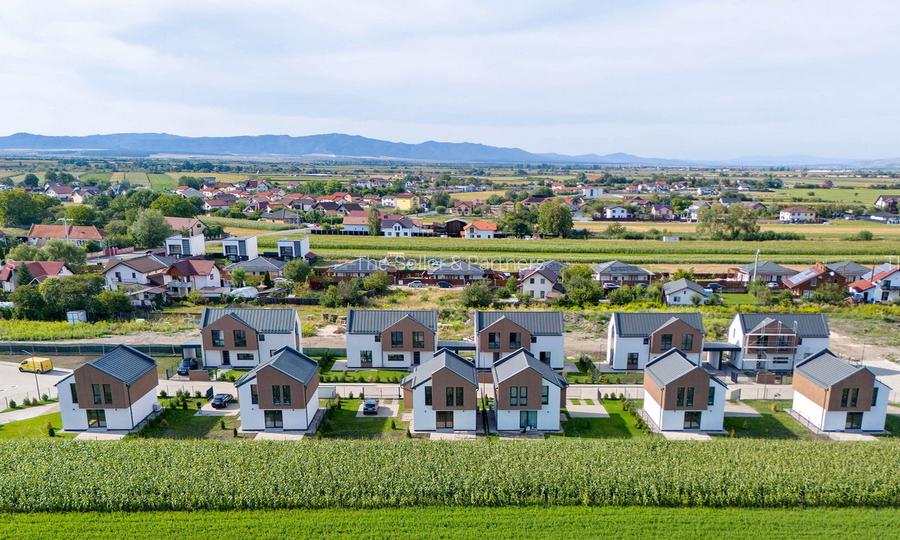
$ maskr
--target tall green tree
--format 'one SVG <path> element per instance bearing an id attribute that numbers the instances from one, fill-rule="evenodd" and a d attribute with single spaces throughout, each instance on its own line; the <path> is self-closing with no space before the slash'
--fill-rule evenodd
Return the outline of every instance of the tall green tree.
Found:
<path id="1" fill-rule="evenodd" d="M 97 224 L 99 216 L 92 206 L 83 204 L 78 205 L 67 208 L 65 214 L 69 224 L 80 226 L 88 226 Z"/>
<path id="2" fill-rule="evenodd" d="M 556 199 L 551 199 L 541 203 L 538 214 L 538 221 L 540 230 L 542 235 L 560 237 L 562 238 L 567 236 L 572 232 L 573 222 L 571 211 L 569 207 L 562 204 Z"/>
<path id="3" fill-rule="evenodd" d="M 162 194 L 151 203 L 150 208 L 158 210 L 165 216 L 176 217 L 194 217 L 199 213 L 198 208 L 189 200 L 174 194 Z"/>
<path id="4" fill-rule="evenodd" d="M 718 205 L 701 209 L 698 215 L 698 232 L 708 235 L 715 240 L 738 240 L 750 237 L 759 233 L 760 229 L 756 213 L 741 205 L 733 204 L 727 207 Z"/>
<path id="5" fill-rule="evenodd" d="M 19 267 L 16 272 L 16 286 L 30 285 L 34 279 L 33 275 L 26 264 L 22 263 Z"/>
<path id="6" fill-rule="evenodd" d="M 368 210 L 368 230 L 370 236 L 381 236 L 381 219 L 380 214 L 377 208 L 373 207 Z"/>
<path id="7" fill-rule="evenodd" d="M 24 178 L 22 182 L 23 186 L 31 188 L 38 188 L 40 180 L 38 176 L 32 173 L 28 173 Z"/>
<path id="8" fill-rule="evenodd" d="M 296 258 L 287 262 L 282 270 L 284 277 L 296 283 L 301 283 L 305 282 L 311 271 L 311 267 L 306 261 L 301 258 Z"/>
<path id="9" fill-rule="evenodd" d="M 44 252 L 45 260 L 57 261 L 64 262 L 69 265 L 83 265 L 86 261 L 86 250 L 72 243 L 57 239 L 51 239 L 43 246 L 42 251 Z"/>
<path id="10" fill-rule="evenodd" d="M 27 227 L 32 224 L 41 222 L 45 214 L 42 206 L 36 196 L 34 196 L 20 189 L 14 189 L 0 192 L 0 223 L 5 226 L 18 226 Z"/>
<path id="11" fill-rule="evenodd" d="M 153 248 L 161 245 L 165 239 L 173 234 L 172 228 L 166 221 L 160 211 L 155 209 L 147 209 L 139 213 L 129 229 L 131 235 L 139 247 L 149 248 Z"/>

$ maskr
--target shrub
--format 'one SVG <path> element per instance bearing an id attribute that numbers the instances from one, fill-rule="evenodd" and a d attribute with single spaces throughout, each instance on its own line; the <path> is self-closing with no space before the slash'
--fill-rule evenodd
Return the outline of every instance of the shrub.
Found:
<path id="1" fill-rule="evenodd" d="M 775 413 L 779 412 L 779 407 L 777 403 L 772 403 L 770 406 L 771 412 Z"/>
<path id="2" fill-rule="evenodd" d="M 39 403 L 37 399 L 38 398 L 31 398 L 31 406 L 37 406 Z"/>
<path id="3" fill-rule="evenodd" d="M 49 395 L 45 393 L 41 395 L 41 400 L 45 402 L 49 401 Z"/>
<path id="4" fill-rule="evenodd" d="M 14 400 L 9 400 L 9 407 L 13 409 L 17 408 L 18 406 L 17 402 Z"/>
<path id="5" fill-rule="evenodd" d="M 220 426 L 222 430 L 225 430 L 226 428 L 225 422 L 224 420 L 220 420 Z"/>
<path id="6" fill-rule="evenodd" d="M 161 390 L 159 393 L 159 398 L 164 399 L 168 397 L 168 395 L 166 391 L 165 390 Z"/>

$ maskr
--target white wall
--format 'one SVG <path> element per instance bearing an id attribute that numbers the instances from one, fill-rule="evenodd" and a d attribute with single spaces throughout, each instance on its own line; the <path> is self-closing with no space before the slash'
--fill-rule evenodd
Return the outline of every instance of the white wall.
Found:
<path id="1" fill-rule="evenodd" d="M 643 408 L 648 415 L 662 431 L 684 431 L 684 410 L 673 410 L 665 411 L 649 394 L 645 392 Z M 715 387 L 714 403 L 701 412 L 700 431 L 722 431 L 724 420 L 724 409 L 726 389 L 717 383 L 711 382 L 710 386 Z"/>
<path id="2" fill-rule="evenodd" d="M 649 357 L 649 344 L 644 344 L 644 338 L 630 338 L 616 337 L 613 333 L 612 325 L 610 325 L 610 333 L 613 334 L 608 337 L 607 359 L 613 369 L 622 370 L 628 369 L 627 359 L 629 353 L 638 353 L 638 364 L 637 369 L 643 369 L 648 361 Z"/>
<path id="3" fill-rule="evenodd" d="M 725 396 L 727 388 L 710 380 L 710 386 L 715 388 L 714 402 L 712 406 L 708 406 L 701 416 L 701 430 L 706 431 L 722 431 L 724 426 L 724 414 Z"/>
<path id="4" fill-rule="evenodd" d="M 795 391 L 791 409 L 822 431 L 844 431 L 846 427 L 846 411 L 827 411 L 799 392 Z M 879 387 L 876 405 L 862 415 L 862 431 L 882 431 L 885 424 L 890 388 L 877 380 L 875 385 Z"/>
<path id="5" fill-rule="evenodd" d="M 562 334 L 559 336 L 536 336 L 536 343 L 526 344 L 528 350 L 539 360 L 541 352 L 550 352 L 551 356 L 550 361 L 550 366 L 555 369 L 563 369 L 564 365 L 564 338 Z"/>
<path id="6" fill-rule="evenodd" d="M 889 400 L 890 388 L 880 381 L 876 380 L 876 386 L 878 389 L 878 394 L 875 406 L 863 414 L 862 425 L 862 430 L 867 431 L 883 431 L 885 426 L 887 410 Z"/>
<path id="7" fill-rule="evenodd" d="M 121 284 L 139 284 L 144 285 L 148 283 L 147 275 L 122 264 L 119 264 L 105 272 L 106 282 L 106 289 L 113 291 L 117 290 L 117 286 Z M 120 275 L 118 282 L 115 277 L 117 271 Z"/>
<path id="8" fill-rule="evenodd" d="M 371 350 L 373 367 L 381 367 L 381 342 L 375 342 L 375 335 L 359 334 L 354 334 L 346 333 L 347 368 L 360 368 L 360 352 L 366 350 Z"/>
<path id="9" fill-rule="evenodd" d="M 554 282 L 540 275 L 535 275 L 525 279 L 521 286 L 521 290 L 531 298 L 538 300 L 549 298 L 553 289 Z M 530 282 L 534 279 L 534 283 Z M 543 297 L 540 293 L 543 292 Z"/>
<path id="10" fill-rule="evenodd" d="M 535 398 L 528 396 L 530 410 L 536 410 L 532 407 L 541 406 L 537 411 L 537 430 L 558 431 L 560 428 L 560 388 L 544 380 L 542 384 L 549 387 L 548 405 L 540 405 L 541 396 L 539 395 Z M 516 431 L 520 430 L 520 410 L 504 410 L 496 409 L 495 403 L 497 427 L 498 431 Z M 532 406 L 532 399 L 537 399 L 536 404 Z"/>
<path id="11" fill-rule="evenodd" d="M 87 419 L 85 411 L 79 408 L 78 404 L 72 403 L 70 384 L 75 383 L 74 375 L 70 375 L 57 383 L 58 396 L 63 429 L 69 431 L 81 431 L 87 429 Z"/>
<path id="12" fill-rule="evenodd" d="M 106 430 L 130 430 L 153 412 L 154 406 L 158 404 L 156 396 L 156 388 L 133 403 L 131 408 L 113 409 L 104 409 L 107 425 Z M 57 384 L 61 416 L 64 430 L 69 431 L 82 431 L 88 429 L 86 409 L 79 408 L 79 404 L 72 403 L 70 384 L 74 382 L 74 376 L 70 375 Z"/>
<path id="13" fill-rule="evenodd" d="M 692 298 L 696 296 L 701 297 L 701 303 L 706 303 L 706 297 L 688 288 L 685 288 L 673 293 L 665 295 L 666 305 L 693 306 Z"/>
<path id="14" fill-rule="evenodd" d="M 241 427 L 243 431 L 261 431 L 265 430 L 264 410 L 260 409 L 258 404 L 252 404 L 250 386 L 257 383 L 255 378 L 237 388 L 240 411 Z M 304 408 L 292 409 L 282 409 L 283 430 L 307 430 L 309 421 L 313 419 L 318 407 L 318 388 L 310 397 Z"/>

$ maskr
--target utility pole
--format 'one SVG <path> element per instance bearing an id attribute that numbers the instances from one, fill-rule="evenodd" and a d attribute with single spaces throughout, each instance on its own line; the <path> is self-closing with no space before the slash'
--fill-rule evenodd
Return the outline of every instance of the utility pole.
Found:
<path id="1" fill-rule="evenodd" d="M 759 261 L 760 251 L 761 250 L 757 249 L 755 254 L 755 258 L 752 278 L 750 282 L 755 282 L 757 278 L 757 274 Z"/>

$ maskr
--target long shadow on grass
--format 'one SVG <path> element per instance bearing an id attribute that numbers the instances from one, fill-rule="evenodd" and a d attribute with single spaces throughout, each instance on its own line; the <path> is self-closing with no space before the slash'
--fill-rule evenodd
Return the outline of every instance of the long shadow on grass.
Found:
<path id="1" fill-rule="evenodd" d="M 734 428 L 736 437 L 766 438 L 773 439 L 796 439 L 800 438 L 797 434 L 788 428 L 772 413 L 761 413 L 761 417 L 726 417 L 724 421 L 724 427 L 727 432 Z"/>

